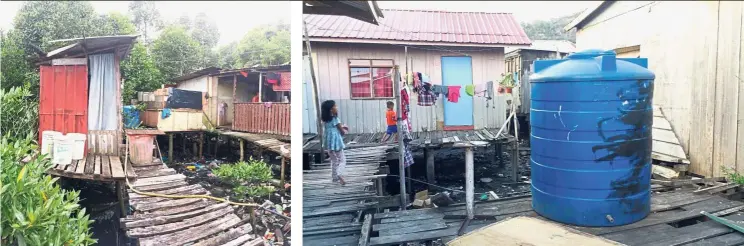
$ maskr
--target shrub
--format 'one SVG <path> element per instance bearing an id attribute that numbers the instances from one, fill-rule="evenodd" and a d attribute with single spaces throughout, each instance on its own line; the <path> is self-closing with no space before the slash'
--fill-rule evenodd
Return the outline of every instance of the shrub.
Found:
<path id="1" fill-rule="evenodd" d="M 8 136 L 11 140 L 18 139 L 25 139 L 30 133 L 35 140 L 38 122 L 38 103 L 35 99 L 30 91 L 29 86 L 26 85 L 22 87 L 14 87 L 7 90 L 0 90 L 0 103 L 1 107 L 0 124 L 0 131 L 3 136 Z"/>
<path id="2" fill-rule="evenodd" d="M 250 159 L 249 162 L 240 162 L 233 164 L 222 165 L 214 170 L 212 173 L 221 179 L 236 185 L 242 184 L 247 182 L 250 183 L 260 183 L 269 181 L 272 177 L 272 173 L 270 167 L 265 162 L 258 160 Z"/>
<path id="3" fill-rule="evenodd" d="M 275 190 L 273 186 L 269 186 L 258 185 L 254 186 L 239 186 L 237 187 L 233 190 L 236 195 L 243 197 L 261 197 L 266 196 L 270 194 Z"/>
<path id="4" fill-rule="evenodd" d="M 90 223 L 89 216 L 85 214 L 85 208 L 81 209 L 78 204 L 80 192 L 63 190 L 55 183 L 57 179 L 45 174 L 46 170 L 52 166 L 49 159 L 38 157 L 32 159 L 24 165 L 20 161 L 36 147 L 30 137 L 18 140 L 12 140 L 7 136 L 3 136 L 0 145 L 0 167 L 2 171 L 0 182 L 1 210 L 0 225 L 3 245 L 91 245 L 95 243 L 89 230 Z"/>

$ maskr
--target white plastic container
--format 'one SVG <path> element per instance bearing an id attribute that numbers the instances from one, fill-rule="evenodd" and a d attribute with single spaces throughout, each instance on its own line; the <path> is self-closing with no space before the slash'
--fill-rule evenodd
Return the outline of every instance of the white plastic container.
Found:
<path id="1" fill-rule="evenodd" d="M 64 165 L 69 165 L 72 161 L 72 157 L 73 143 L 72 139 L 67 136 L 57 136 L 54 140 L 53 156 L 52 161 L 53 164 Z"/>
<path id="2" fill-rule="evenodd" d="M 84 134 L 78 133 L 70 133 L 66 136 L 73 142 L 72 149 L 72 160 L 80 160 L 84 158 L 85 150 L 86 137 L 88 137 Z"/>
<path id="3" fill-rule="evenodd" d="M 41 150 L 41 154 L 47 154 L 50 159 L 53 155 L 54 138 L 58 137 L 63 135 L 59 132 L 53 131 L 43 131 L 42 134 Z"/>

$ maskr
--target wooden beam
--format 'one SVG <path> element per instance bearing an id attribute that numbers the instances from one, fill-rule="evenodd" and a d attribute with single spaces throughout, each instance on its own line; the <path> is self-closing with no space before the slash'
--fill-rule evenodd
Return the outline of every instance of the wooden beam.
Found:
<path id="1" fill-rule="evenodd" d="M 169 140 L 168 151 L 168 162 L 172 164 L 173 162 L 174 164 L 173 157 L 174 159 L 173 150 L 174 141 L 173 134 L 175 133 L 168 133 Z"/>
<path id="2" fill-rule="evenodd" d="M 244 157 L 244 146 L 245 144 L 243 139 L 241 138 L 239 138 L 240 154 L 240 161 L 244 161 L 245 160 Z"/>
<path id="3" fill-rule="evenodd" d="M 435 176 L 435 170 L 434 157 L 436 152 L 433 149 L 427 148 L 424 151 L 424 153 L 426 160 L 427 181 L 431 184 L 435 184 L 436 183 Z M 434 187 L 430 185 L 428 190 L 433 190 Z"/>

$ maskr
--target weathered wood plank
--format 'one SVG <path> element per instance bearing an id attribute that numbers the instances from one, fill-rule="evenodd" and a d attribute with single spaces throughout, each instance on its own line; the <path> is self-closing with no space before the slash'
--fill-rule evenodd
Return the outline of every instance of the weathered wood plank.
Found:
<path id="1" fill-rule="evenodd" d="M 187 218 L 179 222 L 136 228 L 132 228 L 128 229 L 127 234 L 128 236 L 137 238 L 168 234 L 169 233 L 180 231 L 215 220 L 232 212 L 232 208 L 226 207 L 200 215 L 191 218 Z"/>
<path id="2" fill-rule="evenodd" d="M 141 246 L 172 245 L 180 245 L 196 241 L 210 236 L 223 230 L 225 230 L 240 223 L 240 219 L 234 214 L 228 214 L 228 215 L 218 220 L 185 230 L 179 232 L 166 235 L 146 238 L 141 239 L 140 242 Z"/>
<path id="3" fill-rule="evenodd" d="M 130 220 L 146 218 L 158 216 L 171 215 L 189 212 L 190 211 L 201 209 L 208 206 L 215 204 L 215 202 L 211 201 L 199 201 L 195 203 L 169 209 L 160 210 L 152 211 L 138 211 L 133 215 L 127 216 L 127 219 Z"/>
<path id="4" fill-rule="evenodd" d="M 122 169 L 123 169 L 121 162 L 118 157 L 114 156 L 110 156 L 109 159 L 111 163 L 110 165 L 111 167 L 111 172 L 113 177 L 116 178 L 123 178 L 126 176 L 125 175 Z"/>
<path id="5" fill-rule="evenodd" d="M 248 240 L 253 236 L 249 234 L 252 230 L 251 224 L 246 224 L 239 227 L 228 230 L 228 231 L 217 236 L 200 241 L 190 246 L 216 246 L 225 245 L 226 243 L 230 243 L 235 240 L 243 236 L 248 236 Z"/>
<path id="6" fill-rule="evenodd" d="M 136 210 L 142 211 L 161 210 L 192 204 L 204 200 L 203 198 L 185 198 L 181 199 L 175 199 L 159 202 L 142 204 L 137 206 L 134 206 Z"/>
<path id="7" fill-rule="evenodd" d="M 85 168 L 84 173 L 88 175 L 92 175 L 94 172 L 96 163 L 100 162 L 100 158 L 102 158 L 98 155 L 89 155 L 90 159 L 89 158 L 87 162 L 86 160 L 86 164 Z"/>
<path id="8" fill-rule="evenodd" d="M 91 160 L 91 156 L 89 155 L 88 155 L 78 163 L 75 170 L 73 170 L 75 174 L 84 174 L 84 170 L 87 162 Z"/>
<path id="9" fill-rule="evenodd" d="M 201 215 L 215 210 L 224 208 L 228 207 L 228 203 L 219 203 L 217 204 L 210 205 L 204 208 L 171 215 L 152 216 L 148 216 L 140 218 L 125 218 L 121 219 L 122 223 L 122 227 L 128 229 L 140 227 L 154 226 L 159 225 L 176 222 L 182 221 L 185 219 Z"/>
<path id="10" fill-rule="evenodd" d="M 108 161 L 108 159 L 110 159 L 105 156 L 100 156 L 102 157 L 97 157 L 96 160 L 100 160 L 98 158 L 101 160 L 96 162 L 94 167 L 94 171 L 93 175 L 96 176 L 101 176 L 102 172 L 102 166 L 104 161 Z"/>
<path id="11" fill-rule="evenodd" d="M 360 236 L 358 242 L 358 246 L 367 246 L 370 236 L 372 228 L 372 215 L 370 214 L 366 214 L 364 218 Z"/>
<path id="12" fill-rule="evenodd" d="M 103 162 L 101 166 L 101 175 L 105 177 L 112 177 L 111 170 L 111 163 L 110 158 L 103 158 Z"/>
<path id="13" fill-rule="evenodd" d="M 135 188 L 140 191 L 147 192 L 153 192 L 157 191 L 170 189 L 188 185 L 187 181 L 181 180 L 174 180 L 174 181 L 166 183 L 157 184 L 140 186 Z"/>

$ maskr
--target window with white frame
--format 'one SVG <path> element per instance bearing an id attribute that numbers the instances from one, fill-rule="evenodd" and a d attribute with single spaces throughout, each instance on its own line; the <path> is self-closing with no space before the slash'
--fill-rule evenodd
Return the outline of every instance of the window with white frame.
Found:
<path id="1" fill-rule="evenodd" d="M 387 59 L 351 59 L 349 62 L 349 69 L 351 96 L 352 99 L 364 99 L 387 98 L 393 98 L 393 80 L 391 72 L 394 64 L 393 60 Z"/>

